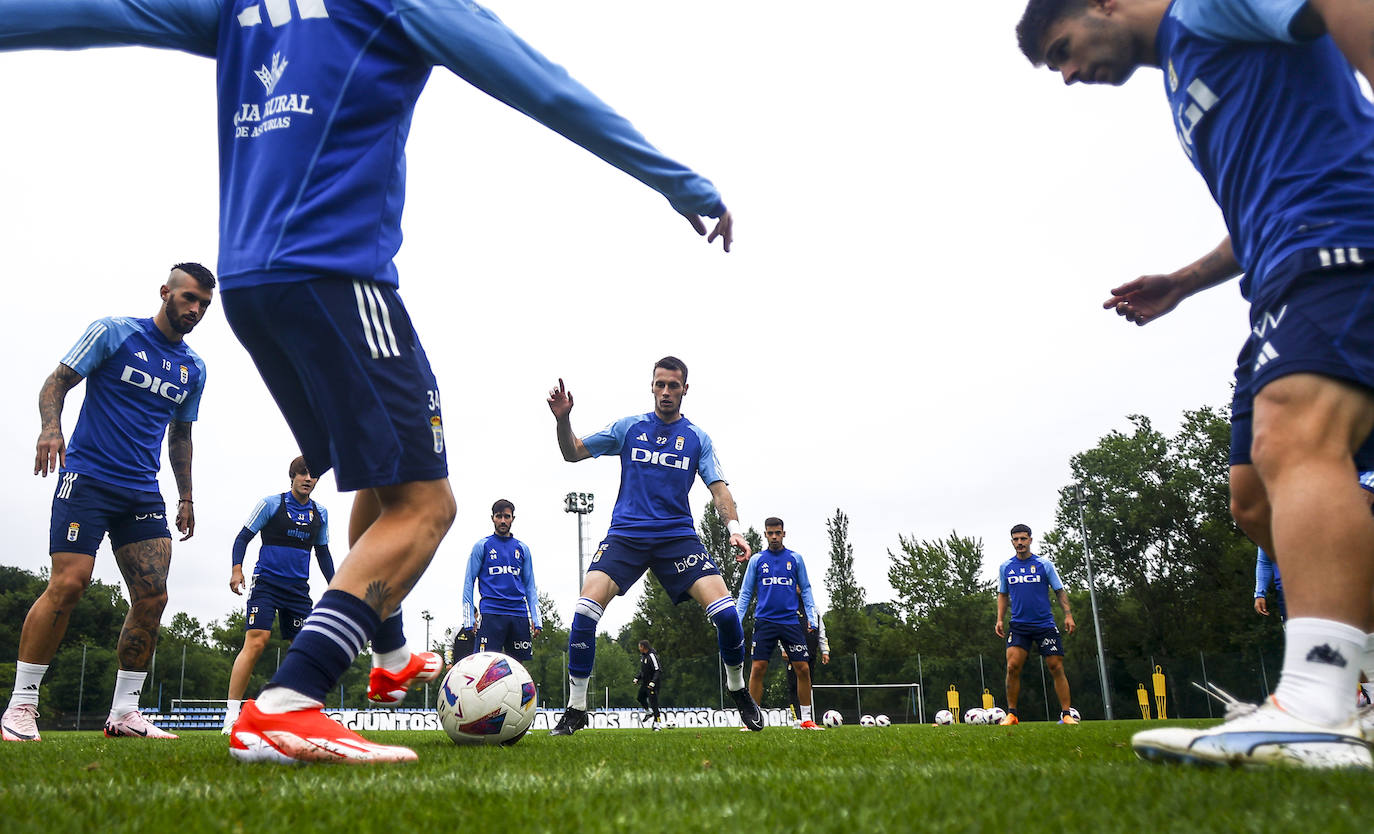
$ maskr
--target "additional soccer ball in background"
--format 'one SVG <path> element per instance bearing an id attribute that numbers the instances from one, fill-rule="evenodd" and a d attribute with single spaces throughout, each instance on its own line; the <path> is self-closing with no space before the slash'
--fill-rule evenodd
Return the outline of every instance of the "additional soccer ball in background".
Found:
<path id="1" fill-rule="evenodd" d="M 456 744 L 513 744 L 523 736 L 532 724 L 536 713 L 536 689 L 531 676 L 517 660 L 503 654 L 492 652 L 480 652 L 462 659 L 451 668 L 439 688 L 437 708 L 442 726 Z"/>
<path id="2" fill-rule="evenodd" d="M 890 726 L 891 722 L 890 718 L 884 714 L 880 714 L 874 717 L 874 722 L 877 727 L 886 727 Z"/>
<path id="3" fill-rule="evenodd" d="M 986 713 L 982 708 L 974 707 L 966 711 L 964 718 L 964 724 L 982 725 L 988 723 Z"/>
<path id="4" fill-rule="evenodd" d="M 987 711 L 987 724 L 1000 724 L 1001 721 L 1006 718 L 1007 713 L 1002 708 L 994 706 L 994 707 Z"/>
<path id="5" fill-rule="evenodd" d="M 935 714 L 934 723 L 937 725 L 952 725 L 954 722 L 954 716 L 952 712 L 946 709 L 942 709 Z"/>
<path id="6" fill-rule="evenodd" d="M 860 726 L 870 727 L 875 726 L 875 720 L 873 716 L 865 713 L 860 719 Z"/>
<path id="7" fill-rule="evenodd" d="M 822 723 L 828 727 L 840 727 L 843 723 L 843 719 L 841 713 L 834 709 L 824 712 L 822 719 Z"/>

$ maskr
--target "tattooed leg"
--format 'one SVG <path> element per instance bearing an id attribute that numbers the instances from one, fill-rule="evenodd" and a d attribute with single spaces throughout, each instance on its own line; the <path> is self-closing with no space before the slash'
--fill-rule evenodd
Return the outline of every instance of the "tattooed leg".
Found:
<path id="1" fill-rule="evenodd" d="M 171 555 L 171 538 L 154 538 L 125 545 L 115 552 L 115 556 L 129 590 L 130 608 L 120 635 L 117 650 L 120 668 L 127 671 L 146 671 L 156 644 L 161 617 L 167 601 L 166 585 Z"/>
<path id="2" fill-rule="evenodd" d="M 52 568 L 46 588 L 30 608 L 23 625 L 19 641 L 18 660 L 28 663 L 48 664 L 54 656 L 67 629 L 71 613 L 91 580 L 94 562 L 93 556 L 76 553 L 56 553 L 51 556 Z"/>
<path id="3" fill-rule="evenodd" d="M 367 501 L 375 500 L 377 509 L 376 517 L 361 532 L 336 574 L 330 587 L 350 594 L 364 601 L 384 619 L 394 611 L 424 572 L 452 522 L 456 511 L 453 495 L 446 479 L 373 488 Z"/>

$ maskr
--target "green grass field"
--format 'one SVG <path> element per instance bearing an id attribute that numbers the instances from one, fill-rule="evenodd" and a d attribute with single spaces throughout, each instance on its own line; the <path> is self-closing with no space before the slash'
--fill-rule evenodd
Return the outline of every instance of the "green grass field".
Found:
<path id="1" fill-rule="evenodd" d="M 534 732 L 512 748 L 458 748 L 443 733 L 405 732 L 369 734 L 377 740 L 414 746 L 421 758 L 416 765 L 368 767 L 240 765 L 229 758 L 226 738 L 211 732 L 186 733 L 178 742 L 111 741 L 96 733 L 47 733 L 39 744 L 0 744 L 0 831 L 182 832 L 219 831 L 270 834 L 318 831 L 526 832 L 675 832 L 936 831 L 1057 832 L 1285 831 L 1306 832 L 1368 831 L 1374 816 L 1374 777 L 1366 773 L 1200 770 L 1146 764 L 1135 759 L 1127 740 L 1142 722 L 1092 722 L 1074 728 L 1033 722 L 1010 728 L 903 726 L 879 729 L 848 726 L 819 733 L 772 727 L 757 735 L 728 730 L 594 730 L 559 739 Z"/>

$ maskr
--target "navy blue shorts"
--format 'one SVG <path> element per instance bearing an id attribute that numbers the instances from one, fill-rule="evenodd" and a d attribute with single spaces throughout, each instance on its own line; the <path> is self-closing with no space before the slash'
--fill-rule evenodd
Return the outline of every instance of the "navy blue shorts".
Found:
<path id="1" fill-rule="evenodd" d="M 1374 268 L 1309 271 L 1295 276 L 1268 297 L 1257 299 L 1250 310 L 1251 331 L 1237 358 L 1236 388 L 1232 404 L 1232 430 L 1230 458 L 1231 465 L 1250 464 L 1254 396 L 1267 384 L 1283 376 L 1298 373 L 1319 374 L 1374 389 Z M 1374 469 L 1374 435 L 1355 453 L 1356 467 L 1362 471 Z"/>
<path id="2" fill-rule="evenodd" d="M 789 662 L 810 662 L 811 656 L 808 648 L 806 632 L 798 620 L 794 619 L 786 623 L 781 623 L 756 619 L 751 644 L 752 659 L 756 661 L 766 661 L 770 659 L 776 645 L 780 643 Z"/>
<path id="3" fill-rule="evenodd" d="M 395 287 L 341 278 L 319 279 L 232 289 L 221 293 L 227 320 L 240 342 L 247 349 L 288 424 L 311 471 L 317 477 L 333 467 L 339 491 L 445 478 L 447 471 L 438 386 L 425 353 Z"/>
<path id="4" fill-rule="evenodd" d="M 308 592 L 308 580 L 291 580 L 263 575 L 254 575 L 247 605 L 245 631 L 257 629 L 271 631 L 274 619 L 279 621 L 281 637 L 290 642 L 300 631 L 304 621 L 314 607 Z"/>
<path id="5" fill-rule="evenodd" d="M 1038 630 L 1019 630 L 1016 626 L 1012 625 L 1007 638 L 1007 646 L 1021 648 L 1028 652 L 1035 650 L 1042 656 L 1064 656 L 1060 631 L 1055 627 Z"/>
<path id="6" fill-rule="evenodd" d="M 520 661 L 532 660 L 532 633 L 529 618 L 524 615 L 480 614 L 476 640 L 477 644 L 475 651 L 482 652 L 492 651 L 504 653 Z"/>
<path id="7" fill-rule="evenodd" d="M 83 553 L 94 557 L 104 536 L 108 533 L 113 551 L 133 542 L 170 537 L 165 503 L 160 493 L 130 490 L 74 472 L 62 471 L 59 475 L 52 503 L 50 527 L 50 553 Z"/>
<path id="8" fill-rule="evenodd" d="M 619 595 L 623 595 L 648 569 L 653 572 L 675 605 L 690 598 L 690 588 L 703 577 L 721 574 L 713 559 L 707 552 L 698 537 L 693 536 L 664 539 L 641 539 L 607 535 L 592 558 L 588 571 L 599 571 L 608 575 L 619 588 Z"/>

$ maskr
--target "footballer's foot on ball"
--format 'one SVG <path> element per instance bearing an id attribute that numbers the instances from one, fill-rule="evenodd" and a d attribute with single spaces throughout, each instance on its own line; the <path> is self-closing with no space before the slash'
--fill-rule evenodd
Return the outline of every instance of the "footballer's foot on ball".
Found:
<path id="1" fill-rule="evenodd" d="M 147 721 L 137 709 L 117 718 L 108 719 L 104 727 L 104 735 L 109 738 L 124 737 L 162 739 L 174 739 L 179 737 L 162 730 Z"/>
<path id="2" fill-rule="evenodd" d="M 336 762 L 348 764 L 376 764 L 414 762 L 418 756 L 409 748 L 372 743 L 325 715 L 321 709 L 307 709 L 273 714 L 263 713 L 252 700 L 245 702 L 230 734 L 230 754 L 237 760 L 247 762 L 265 761 L 280 764 L 292 764 L 312 762 Z"/>
<path id="3" fill-rule="evenodd" d="M 808 730 L 823 730 L 824 728 L 811 720 L 806 720 L 801 722 L 798 726 L 799 729 Z"/>
<path id="4" fill-rule="evenodd" d="M 734 701 L 740 715 L 743 726 L 751 731 L 762 731 L 764 727 L 764 718 L 761 710 L 750 694 L 747 688 L 737 690 L 733 690 L 729 693 Z"/>
<path id="5" fill-rule="evenodd" d="M 1002 726 L 1010 726 L 1019 724 L 1019 719 L 1016 714 L 1009 713 L 998 723 Z"/>
<path id="6" fill-rule="evenodd" d="M 1312 769 L 1374 769 L 1374 760 L 1355 716 L 1339 727 L 1329 727 L 1304 721 L 1283 710 L 1272 698 L 1255 711 L 1206 730 L 1164 728 L 1136 733 L 1131 741 L 1138 756 L 1146 760 L 1201 765 L 1266 765 L 1283 764 Z"/>
<path id="7" fill-rule="evenodd" d="M 1072 714 L 1066 713 L 1061 713 L 1061 715 L 1058 724 L 1065 725 L 1076 725 L 1080 723 L 1079 719 L 1075 718 Z"/>
<path id="8" fill-rule="evenodd" d="M 564 711 L 556 725 L 549 733 L 553 736 L 566 736 L 586 727 L 588 723 L 588 716 L 585 710 L 568 707 Z"/>
<path id="9" fill-rule="evenodd" d="M 368 699 L 375 703 L 393 705 L 401 703 L 404 699 L 410 686 L 429 682 L 439 677 L 443 670 L 443 660 L 439 654 L 432 652 L 412 653 L 409 663 L 400 672 L 391 672 L 381 667 L 376 667 L 371 670 L 367 695 Z"/>
<path id="10" fill-rule="evenodd" d="M 29 704 L 21 704 L 6 709 L 0 721 L 0 734 L 4 741 L 37 741 L 41 740 L 36 721 L 39 714 L 36 706 Z"/>

